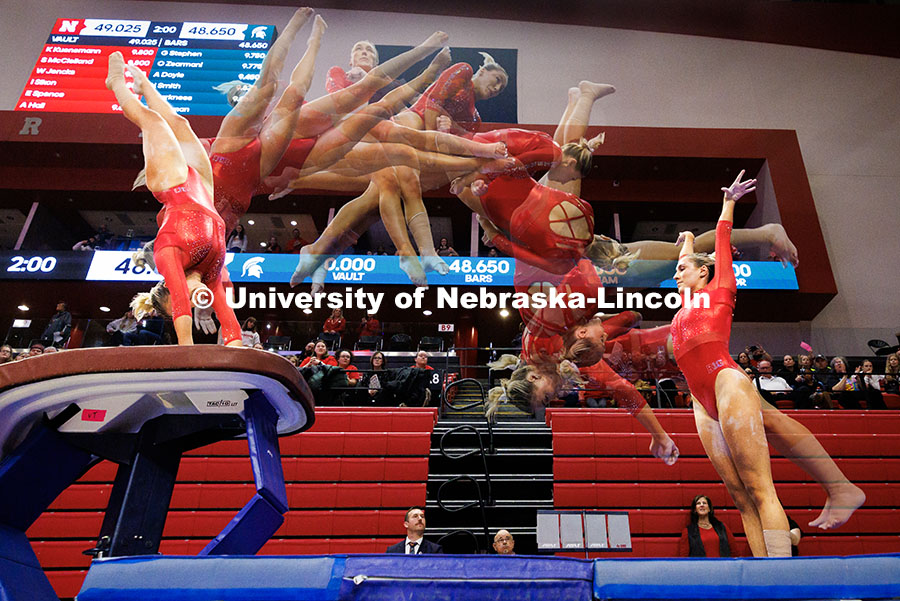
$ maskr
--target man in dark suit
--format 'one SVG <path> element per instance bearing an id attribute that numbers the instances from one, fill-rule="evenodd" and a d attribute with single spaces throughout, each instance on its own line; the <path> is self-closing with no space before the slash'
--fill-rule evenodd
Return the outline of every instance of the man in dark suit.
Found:
<path id="1" fill-rule="evenodd" d="M 423 538 L 426 527 L 425 512 L 424 508 L 417 506 L 413 506 L 407 511 L 405 517 L 404 526 L 407 531 L 407 535 L 406 539 L 388 547 L 386 553 L 415 555 L 422 554 L 442 554 L 443 550 L 441 546 L 431 542 Z"/>

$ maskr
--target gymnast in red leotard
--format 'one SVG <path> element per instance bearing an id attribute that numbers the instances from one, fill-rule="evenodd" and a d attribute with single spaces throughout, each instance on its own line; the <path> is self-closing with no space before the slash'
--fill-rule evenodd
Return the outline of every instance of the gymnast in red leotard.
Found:
<path id="1" fill-rule="evenodd" d="M 730 357 L 728 346 L 736 289 L 731 260 L 730 239 L 735 201 L 755 188 L 756 180 L 741 181 L 743 170 L 729 188 L 724 188 L 723 207 L 716 230 L 716 258 L 693 253 L 693 236 L 687 231 L 678 238 L 683 244 L 675 275 L 676 284 L 681 293 L 704 293 L 708 295 L 708 306 L 695 302 L 680 309 L 672 323 L 672 337 L 675 356 L 692 392 L 695 421 L 703 446 L 740 512 L 748 541 L 754 556 L 791 556 L 787 518 L 775 492 L 758 391 Z"/>
<path id="2" fill-rule="evenodd" d="M 151 85 L 136 67 L 127 67 L 134 79 L 134 92 L 126 86 L 124 61 L 120 51 L 110 54 L 106 85 L 115 95 L 125 117 L 140 127 L 143 138 L 146 186 L 164 205 L 158 244 L 154 251 L 157 266 L 164 279 L 151 293 L 136 296 L 132 304 L 137 316 L 152 309 L 162 314 L 172 314 L 179 345 L 193 345 L 191 304 L 210 301 L 222 325 L 225 343 L 234 346 L 241 346 L 240 326 L 226 300 L 220 276 L 225 255 L 224 223 L 215 210 L 212 199 L 213 177 L 207 152 L 194 133 L 186 119 L 174 113 L 163 115 L 143 105 L 136 94 L 147 93 Z"/>

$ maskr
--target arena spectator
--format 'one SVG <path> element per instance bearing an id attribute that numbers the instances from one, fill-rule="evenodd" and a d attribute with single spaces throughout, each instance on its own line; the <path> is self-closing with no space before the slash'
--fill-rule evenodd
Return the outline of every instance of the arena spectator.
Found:
<path id="1" fill-rule="evenodd" d="M 783 378 L 772 375 L 773 369 L 770 361 L 764 359 L 759 362 L 757 368 L 759 376 L 754 379 L 754 384 L 766 400 L 773 404 L 778 400 L 789 398 L 792 388 Z"/>
<path id="2" fill-rule="evenodd" d="M 123 344 L 126 346 L 135 346 L 160 344 L 164 341 L 163 337 L 165 325 L 165 319 L 154 312 L 148 315 L 139 322 L 136 330 L 123 335 Z"/>
<path id="3" fill-rule="evenodd" d="M 459 256 L 457 252 L 449 245 L 449 240 L 445 237 L 440 238 L 438 247 L 436 249 L 438 256 Z"/>
<path id="4" fill-rule="evenodd" d="M 492 546 L 498 555 L 515 555 L 514 549 L 515 543 L 514 538 L 508 530 L 502 529 L 495 534 Z"/>
<path id="5" fill-rule="evenodd" d="M 3 344 L 0 348 L 0 364 L 8 363 L 13 361 L 13 350 L 11 346 L 7 344 Z"/>
<path id="6" fill-rule="evenodd" d="M 337 366 L 337 362 L 335 358 L 329 354 L 326 342 L 322 340 L 317 340 L 314 345 L 314 353 L 312 356 L 305 358 L 301 364 L 301 368 L 308 366 L 315 366 L 321 364 L 335 366 Z"/>
<path id="7" fill-rule="evenodd" d="M 797 356 L 797 361 L 798 376 L 799 374 L 799 370 L 803 369 L 812 370 L 812 359 L 810 355 L 802 354 Z"/>
<path id="8" fill-rule="evenodd" d="M 305 358 L 313 356 L 314 352 L 314 348 L 316 343 L 314 340 L 309 342 L 305 345 L 304 349 L 300 354 L 300 358 L 301 362 Z"/>
<path id="9" fill-rule="evenodd" d="M 54 353 L 60 352 L 58 351 L 60 350 L 53 346 L 49 346 L 49 347 L 44 348 L 43 355 L 53 354 Z"/>
<path id="10" fill-rule="evenodd" d="M 861 409 L 859 401 L 865 396 L 861 393 L 858 379 L 848 374 L 846 358 L 837 356 L 832 359 L 830 369 L 826 377 L 822 380 L 826 392 L 831 393 L 832 400 L 836 399 L 842 408 L 849 409 Z M 821 363 L 819 354 L 814 361 L 814 365 Z M 817 375 L 823 373 L 817 368 Z"/>
<path id="11" fill-rule="evenodd" d="M 108 247 L 109 243 L 113 237 L 113 235 L 109 230 L 107 224 L 103 223 L 94 235 L 95 243 L 95 249 L 104 249 Z"/>
<path id="12" fill-rule="evenodd" d="M 138 327 L 138 322 L 134 315 L 133 311 L 129 309 L 123 316 L 110 322 L 106 328 L 107 333 L 111 335 L 110 346 L 120 346 L 124 344 L 124 338 L 125 334 L 132 333 L 136 331 Z"/>
<path id="13" fill-rule="evenodd" d="M 39 342 L 33 342 L 30 346 L 28 354 L 31 357 L 39 356 L 43 354 L 45 350 L 45 346 Z"/>
<path id="14" fill-rule="evenodd" d="M 404 526 L 407 531 L 407 535 L 405 539 L 387 548 L 386 553 L 415 555 L 422 554 L 442 554 L 443 550 L 441 546 L 424 539 L 424 535 L 426 527 L 425 511 L 423 507 L 415 506 L 409 509 L 406 514 L 404 520 Z"/>
<path id="15" fill-rule="evenodd" d="M 302 237 L 298 228 L 293 228 L 291 238 L 287 244 L 287 252 L 295 254 L 299 254 L 302 247 L 310 243 Z"/>
<path id="16" fill-rule="evenodd" d="M 784 355 L 781 369 L 777 372 L 777 376 L 782 378 L 787 382 L 793 382 L 798 374 L 797 367 L 797 363 L 793 356 L 788 354 Z"/>
<path id="17" fill-rule="evenodd" d="M 734 537 L 727 527 L 715 517 L 713 505 L 706 495 L 698 495 L 692 501 L 690 513 L 690 522 L 683 533 L 679 545 L 679 557 L 728 557 L 737 556 L 737 549 Z"/>
<path id="18" fill-rule="evenodd" d="M 360 336 L 379 336 L 381 333 L 381 325 L 379 320 L 371 312 L 361 319 L 361 325 Z"/>
<path id="19" fill-rule="evenodd" d="M 241 327 L 242 345 L 245 347 L 249 347 L 253 348 L 257 345 L 261 345 L 260 338 L 257 328 L 257 322 L 256 318 L 251 316 L 245 320 Z"/>
<path id="20" fill-rule="evenodd" d="M 356 386 L 361 378 L 361 374 L 357 370 L 358 368 L 352 364 L 353 360 L 352 352 L 346 349 L 342 349 L 337 354 L 337 365 L 346 372 L 348 380 L 348 385 L 352 387 Z"/>
<path id="21" fill-rule="evenodd" d="M 883 388 L 885 393 L 896 394 L 900 393 L 900 355 L 896 354 L 887 355 L 886 363 L 884 384 Z"/>
<path id="22" fill-rule="evenodd" d="M 813 372 L 807 368 L 801 368 L 794 382 L 791 383 L 793 390 L 791 395 L 796 409 L 811 409 L 817 407 L 832 408 L 830 397 L 825 392 L 824 385 L 815 378 Z"/>
<path id="23" fill-rule="evenodd" d="M 67 310 L 67 303 L 64 301 L 58 301 L 56 308 L 56 312 L 42 333 L 41 340 L 44 346 L 64 345 L 68 339 L 71 331 L 71 315 Z"/>
<path id="24" fill-rule="evenodd" d="M 243 224 L 238 224 L 230 234 L 228 238 L 226 246 L 228 252 L 235 253 L 241 253 L 246 252 L 248 240 Z"/>
<path id="25" fill-rule="evenodd" d="M 755 368 L 757 367 L 759 362 L 763 360 L 767 360 L 771 363 L 772 359 L 771 355 L 769 355 L 761 345 L 751 345 L 746 347 L 745 351 L 748 355 L 750 359 L 751 365 Z"/>
<path id="26" fill-rule="evenodd" d="M 265 253 L 282 253 L 282 248 L 278 242 L 276 237 L 273 234 L 269 239 L 267 243 Z"/>
<path id="27" fill-rule="evenodd" d="M 428 365 L 429 354 L 425 350 L 421 350 L 416 354 L 415 361 L 413 367 L 429 370 L 433 370 L 433 368 Z"/>
<path id="28" fill-rule="evenodd" d="M 323 323 L 323 332 L 325 333 L 342 335 L 346 328 L 346 319 L 343 317 L 341 309 L 333 309 L 331 316 Z"/>
<path id="29" fill-rule="evenodd" d="M 72 248 L 73 251 L 93 251 L 97 246 L 96 239 L 92 236 L 87 239 L 82 240 L 75 244 Z"/>
<path id="30" fill-rule="evenodd" d="M 886 405 L 883 398 L 882 389 L 885 377 L 874 373 L 874 365 L 871 360 L 865 359 L 860 367 L 856 371 L 856 377 L 859 388 L 865 398 L 867 409 L 887 409 Z"/>
<path id="31" fill-rule="evenodd" d="M 741 368 L 747 373 L 753 373 L 753 369 L 754 367 L 751 361 L 750 356 L 746 351 L 743 351 L 738 354 L 736 361 Z"/>
<path id="32" fill-rule="evenodd" d="M 487 254 L 487 257 L 495 258 L 501 256 L 498 251 L 494 247 L 490 248 Z"/>
<path id="33" fill-rule="evenodd" d="M 375 351 L 370 358 L 370 371 L 366 373 L 360 386 L 366 388 L 366 395 L 364 404 L 372 404 L 378 406 L 383 406 L 385 398 L 383 388 L 382 379 L 387 375 L 385 363 L 385 355 L 380 351 Z"/>
<path id="34" fill-rule="evenodd" d="M 821 354 L 816 354 L 812 361 L 812 370 L 818 380 L 824 384 L 828 376 L 834 372 L 833 365 L 829 367 L 829 362 L 825 356 Z"/>

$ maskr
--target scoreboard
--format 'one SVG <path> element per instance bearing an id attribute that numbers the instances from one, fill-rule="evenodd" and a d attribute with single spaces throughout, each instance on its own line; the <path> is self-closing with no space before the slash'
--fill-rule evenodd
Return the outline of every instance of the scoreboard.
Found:
<path id="1" fill-rule="evenodd" d="M 120 111 L 113 95 L 105 86 L 108 55 L 119 50 L 127 63 L 132 62 L 148 74 L 150 80 L 179 113 L 197 115 L 226 115 L 231 109 L 225 94 L 214 87 L 240 82 L 251 85 L 258 79 L 264 59 L 277 34 L 274 26 L 230 23 L 175 22 L 102 19 L 62 19 L 57 20 L 16 106 L 16 110 L 58 112 L 111 113 Z"/>

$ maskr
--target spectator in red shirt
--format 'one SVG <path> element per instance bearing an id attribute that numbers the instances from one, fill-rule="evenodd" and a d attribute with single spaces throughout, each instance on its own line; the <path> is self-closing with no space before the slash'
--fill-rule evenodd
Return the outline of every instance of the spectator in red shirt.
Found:
<path id="1" fill-rule="evenodd" d="M 379 336 L 381 333 L 381 328 L 380 321 L 372 313 L 368 313 L 361 321 L 362 325 L 360 332 L 360 336 Z"/>
<path id="2" fill-rule="evenodd" d="M 310 243 L 304 239 L 303 239 L 298 228 L 294 228 L 292 231 L 292 238 L 288 241 L 287 246 L 287 252 L 296 254 L 300 253 L 302 247 L 307 245 Z"/>
<path id="3" fill-rule="evenodd" d="M 317 340 L 314 347 L 314 354 L 311 356 L 304 359 L 300 366 L 302 368 L 308 365 L 313 366 L 321 364 L 336 366 L 338 361 L 333 356 L 329 355 L 327 344 L 322 340 Z"/>
<path id="4" fill-rule="evenodd" d="M 415 360 L 413 367 L 429 370 L 433 370 L 433 368 L 428 365 L 428 360 L 429 356 L 427 352 L 421 349 L 416 355 Z"/>
<path id="5" fill-rule="evenodd" d="M 323 328 L 323 332 L 328 333 L 343 334 L 346 327 L 346 319 L 343 317 L 341 309 L 334 309 L 331 315 L 324 323 Z"/>
<path id="6" fill-rule="evenodd" d="M 715 517 L 713 505 L 706 495 L 698 495 L 692 500 L 690 515 L 690 522 L 684 531 L 679 544 L 679 557 L 728 557 L 737 556 L 737 549 L 734 537 L 725 525 Z"/>
<path id="7" fill-rule="evenodd" d="M 361 374 L 357 370 L 358 368 L 352 364 L 353 358 L 352 352 L 346 349 L 341 349 L 337 355 L 337 365 L 346 372 L 349 386 L 356 386 L 361 378 Z"/>

